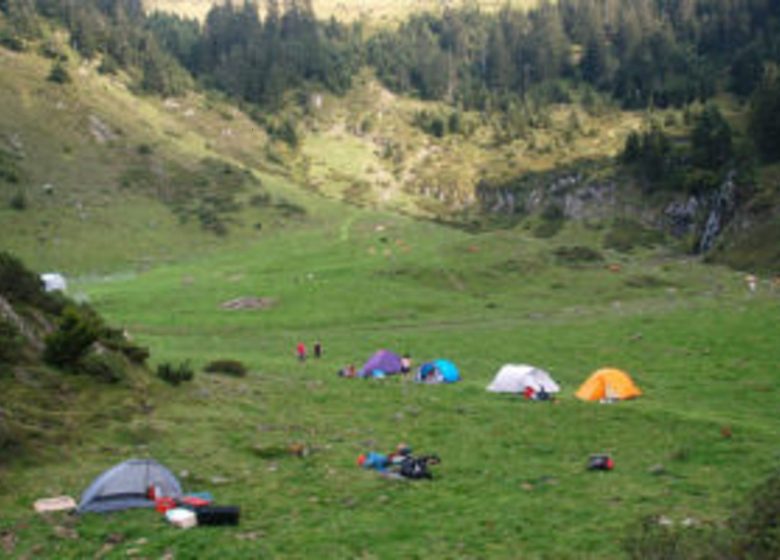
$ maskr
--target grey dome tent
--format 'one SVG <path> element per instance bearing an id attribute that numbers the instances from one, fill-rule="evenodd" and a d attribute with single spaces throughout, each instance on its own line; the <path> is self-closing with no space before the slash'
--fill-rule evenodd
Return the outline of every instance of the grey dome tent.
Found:
<path id="1" fill-rule="evenodd" d="M 149 488 L 154 486 L 159 496 L 178 498 L 183 494 L 179 482 L 168 469 L 152 459 L 131 459 L 112 467 L 97 477 L 82 495 L 77 511 L 78 513 L 93 512 L 104 512 L 143 507 L 152 507 L 156 504 L 149 496 Z"/>

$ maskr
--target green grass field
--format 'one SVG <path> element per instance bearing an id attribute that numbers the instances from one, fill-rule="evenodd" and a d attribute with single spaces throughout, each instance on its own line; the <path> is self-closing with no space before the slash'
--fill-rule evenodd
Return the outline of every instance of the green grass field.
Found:
<path id="1" fill-rule="evenodd" d="M 186 558 L 323 557 L 564 558 L 619 557 L 626 529 L 644 515 L 663 514 L 678 522 L 689 516 L 703 523 L 720 522 L 778 463 L 777 296 L 763 283 L 758 294 L 748 295 L 738 274 L 652 252 L 618 259 L 622 270 L 615 274 L 602 265 L 575 269 L 556 263 L 549 250 L 558 243 L 586 237 L 583 232 L 565 230 L 555 242 L 532 240 L 516 229 L 477 236 L 388 214 L 349 209 L 321 200 L 310 225 L 266 237 L 250 247 L 198 256 L 132 276 L 85 278 L 75 284 L 110 321 L 126 327 L 137 341 L 152 348 L 154 362 L 191 360 L 198 369 L 211 359 L 232 358 L 244 361 L 252 372 L 242 380 L 200 373 L 193 382 L 174 389 L 156 381 L 146 388 L 154 410 L 128 419 L 105 414 L 99 424 L 87 425 L 67 450 L 43 452 L 46 462 L 14 462 L 3 474 L 0 532 L 13 536 L 12 556 L 81 558 L 95 555 Z M 30 509 L 35 498 L 63 493 L 78 495 L 102 469 L 133 456 L 153 456 L 181 475 L 186 490 L 213 492 L 220 503 L 242 506 L 240 527 L 174 530 L 151 510 L 76 518 L 35 516 Z M 380 346 L 411 353 L 416 361 L 445 356 L 460 365 L 464 380 L 453 386 L 421 386 L 400 378 L 371 381 L 338 379 L 335 370 L 349 362 L 359 364 Z M 392 482 L 355 466 L 359 452 L 390 449 L 400 441 L 443 458 L 432 482 Z M 503 362 L 531 363 L 549 370 L 565 387 L 557 403 L 535 403 L 487 393 L 485 387 Z M 589 373 L 606 364 L 628 369 L 645 393 L 641 399 L 609 406 L 578 402 L 572 394 Z M 219 308 L 222 302 L 247 295 L 274 299 L 271 309 L 230 311 Z M 300 364 L 294 358 L 295 342 L 323 340 L 325 357 Z M 584 463 L 593 452 L 611 452 L 618 466 L 610 473 L 586 472 Z M 307 445 L 309 456 L 265 458 L 256 449 L 283 448 L 295 442 Z"/>

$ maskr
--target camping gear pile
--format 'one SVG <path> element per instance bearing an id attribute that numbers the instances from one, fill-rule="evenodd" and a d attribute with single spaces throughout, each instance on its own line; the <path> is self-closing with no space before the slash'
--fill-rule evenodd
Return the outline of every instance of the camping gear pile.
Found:
<path id="1" fill-rule="evenodd" d="M 76 511 L 80 513 L 96 512 L 101 513 L 136 508 L 153 508 L 175 526 L 187 528 L 197 525 L 238 525 L 241 510 L 235 506 L 212 506 L 213 497 L 208 493 L 183 494 L 179 481 L 168 469 L 152 459 L 131 459 L 112 467 L 97 477 L 82 495 Z"/>
<path id="2" fill-rule="evenodd" d="M 588 461 L 587 466 L 587 470 L 603 470 L 608 471 L 614 469 L 614 461 L 609 455 L 605 454 L 597 454 L 595 455 L 591 455 Z"/>
<path id="3" fill-rule="evenodd" d="M 397 445 L 394 451 L 388 454 L 382 454 L 373 451 L 359 455 L 357 462 L 358 466 L 367 469 L 374 470 L 389 478 L 418 480 L 423 479 L 432 479 L 433 476 L 429 469 L 429 465 L 435 465 L 441 462 L 437 455 L 427 455 L 416 457 L 412 455 L 412 449 L 407 445 L 402 443 Z"/>

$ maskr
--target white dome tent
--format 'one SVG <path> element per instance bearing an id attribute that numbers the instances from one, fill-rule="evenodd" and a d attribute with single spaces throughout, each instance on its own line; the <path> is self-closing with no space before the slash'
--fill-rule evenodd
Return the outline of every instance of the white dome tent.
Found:
<path id="1" fill-rule="evenodd" d="M 560 392 L 560 387 L 546 371 L 526 364 L 506 364 L 499 371 L 493 380 L 487 388 L 488 391 L 498 393 L 522 393 L 525 389 L 530 387 L 535 393 L 543 389 L 547 394 L 554 394 Z"/>
<path id="2" fill-rule="evenodd" d="M 43 281 L 45 292 L 51 292 L 58 291 L 65 292 L 67 289 L 67 284 L 63 275 L 55 272 L 53 273 L 45 273 L 40 276 L 42 283 Z"/>

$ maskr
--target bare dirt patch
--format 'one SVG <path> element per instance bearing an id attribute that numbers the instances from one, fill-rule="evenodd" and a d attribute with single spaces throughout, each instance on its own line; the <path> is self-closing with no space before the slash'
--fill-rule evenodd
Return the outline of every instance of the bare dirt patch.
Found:
<path id="1" fill-rule="evenodd" d="M 257 309 L 263 310 L 272 308 L 275 304 L 277 300 L 267 297 L 240 297 L 225 302 L 220 305 L 221 309 L 234 310 Z"/>

